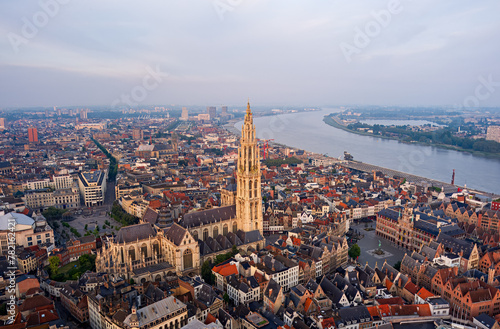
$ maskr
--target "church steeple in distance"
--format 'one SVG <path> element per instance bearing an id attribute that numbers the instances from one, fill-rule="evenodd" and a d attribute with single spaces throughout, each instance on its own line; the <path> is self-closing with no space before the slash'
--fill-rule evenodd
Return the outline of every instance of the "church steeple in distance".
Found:
<path id="1" fill-rule="evenodd" d="M 246 113 L 241 133 L 240 146 L 238 150 L 237 177 L 237 185 L 236 208 L 239 228 L 246 232 L 255 230 L 259 230 L 262 235 L 263 233 L 262 202 L 261 189 L 260 153 L 256 138 L 255 127 L 253 123 L 253 117 L 249 103 L 248 101 Z"/>

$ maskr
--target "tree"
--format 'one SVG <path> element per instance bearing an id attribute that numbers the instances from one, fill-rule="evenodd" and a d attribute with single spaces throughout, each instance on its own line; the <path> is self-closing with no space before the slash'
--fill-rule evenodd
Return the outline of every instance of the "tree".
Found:
<path id="1" fill-rule="evenodd" d="M 353 259 L 357 259 L 357 257 L 359 257 L 361 253 L 360 247 L 356 244 L 355 244 L 353 245 L 352 245 L 348 252 L 349 257 Z"/>
<path id="2" fill-rule="evenodd" d="M 225 294 L 224 292 L 223 299 L 226 305 L 229 304 L 230 300 L 229 296 L 226 292 Z"/>
<path id="3" fill-rule="evenodd" d="M 202 277 L 207 284 L 212 284 L 212 266 L 210 262 L 209 261 L 205 261 L 202 266 L 201 271 L 201 273 Z"/>
<path id="4" fill-rule="evenodd" d="M 232 251 L 231 251 L 233 255 L 233 256 L 239 253 L 239 251 L 237 247 L 235 246 L 237 245 L 233 245 L 232 247 Z"/>
<path id="5" fill-rule="evenodd" d="M 88 228 L 88 224 L 85 224 L 84 228 L 87 232 Z"/>
<path id="6" fill-rule="evenodd" d="M 51 273 L 51 275 L 56 275 L 60 264 L 60 258 L 56 256 L 51 256 L 49 260 L 49 266 Z"/>
<path id="7" fill-rule="evenodd" d="M 400 271 L 401 265 L 401 261 L 399 261 L 395 263 L 393 267 L 398 271 Z"/>
<path id="8" fill-rule="evenodd" d="M 62 215 L 68 210 L 58 209 L 54 207 L 50 207 L 48 208 L 42 212 L 42 214 L 46 219 L 50 221 L 53 220 L 58 220 L 62 218 Z"/>

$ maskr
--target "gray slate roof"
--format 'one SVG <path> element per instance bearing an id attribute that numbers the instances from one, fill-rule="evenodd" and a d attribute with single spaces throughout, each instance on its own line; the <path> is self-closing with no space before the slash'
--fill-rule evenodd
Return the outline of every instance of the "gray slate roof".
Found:
<path id="1" fill-rule="evenodd" d="M 187 231 L 185 228 L 176 223 L 173 224 L 173 225 L 166 229 L 165 230 L 165 237 L 166 237 L 176 245 L 179 246 L 181 243 Z"/>
<path id="2" fill-rule="evenodd" d="M 236 218 L 236 208 L 235 204 L 230 206 L 216 208 L 185 214 L 180 224 L 184 227 L 188 228 L 197 227 L 208 224 Z"/>
<path id="3" fill-rule="evenodd" d="M 115 243 L 127 243 L 139 240 L 143 240 L 148 239 L 151 235 L 151 237 L 155 237 L 157 233 L 155 229 L 148 223 L 143 224 L 139 224 L 123 227 L 119 230 L 115 238 Z"/>

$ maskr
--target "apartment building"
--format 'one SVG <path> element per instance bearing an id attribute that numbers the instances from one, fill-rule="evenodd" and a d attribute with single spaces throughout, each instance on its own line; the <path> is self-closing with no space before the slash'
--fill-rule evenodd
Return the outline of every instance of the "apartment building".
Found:
<path id="1" fill-rule="evenodd" d="M 96 170 L 98 171 L 86 172 L 82 172 L 78 174 L 78 179 L 80 194 L 83 200 L 85 206 L 89 207 L 103 205 L 105 197 L 106 187 L 107 172 L 103 170 Z"/>

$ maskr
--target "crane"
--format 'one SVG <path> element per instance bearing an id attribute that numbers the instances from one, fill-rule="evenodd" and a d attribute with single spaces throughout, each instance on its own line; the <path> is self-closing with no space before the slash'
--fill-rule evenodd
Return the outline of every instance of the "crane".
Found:
<path id="1" fill-rule="evenodd" d="M 269 144 L 268 146 L 269 141 L 274 141 L 274 139 L 270 139 L 266 140 L 263 141 L 265 141 L 264 148 L 264 155 L 263 159 L 265 160 L 266 159 L 269 157 Z"/>

